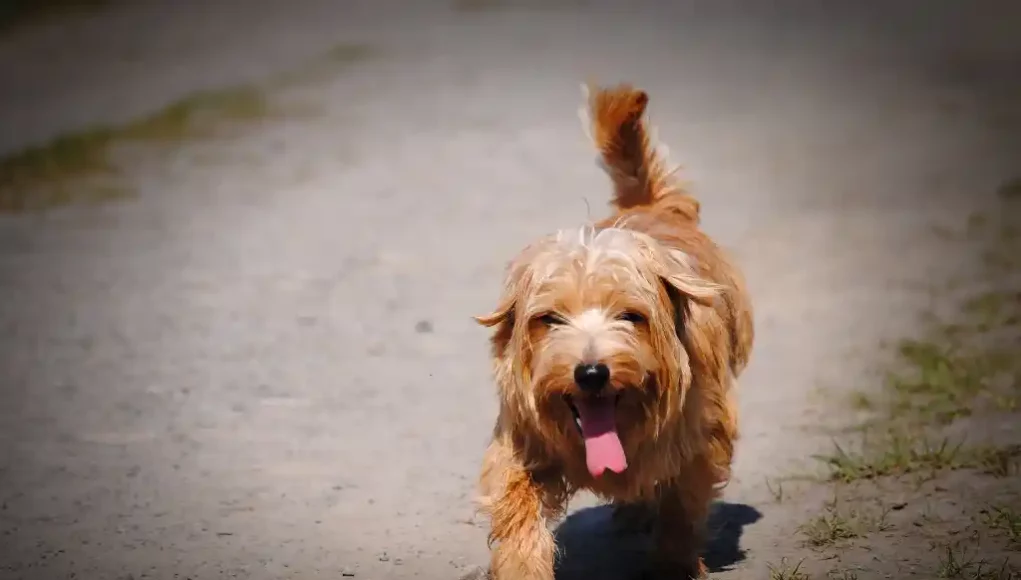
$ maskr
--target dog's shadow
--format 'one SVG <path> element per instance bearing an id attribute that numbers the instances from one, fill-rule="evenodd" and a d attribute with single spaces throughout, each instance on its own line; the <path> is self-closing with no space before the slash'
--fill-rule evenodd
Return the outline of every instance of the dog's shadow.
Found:
<path id="1" fill-rule="evenodd" d="M 640 532 L 623 532 L 611 521 L 613 508 L 606 505 L 579 510 L 567 517 L 554 531 L 560 551 L 556 568 L 556 580 L 628 580 L 641 578 L 644 568 L 651 538 Z M 757 521 L 763 516 L 756 508 L 743 504 L 720 502 L 714 504 L 709 523 L 710 541 L 703 558 L 710 571 L 723 571 L 744 559 L 744 552 L 739 546 L 744 527 Z"/>

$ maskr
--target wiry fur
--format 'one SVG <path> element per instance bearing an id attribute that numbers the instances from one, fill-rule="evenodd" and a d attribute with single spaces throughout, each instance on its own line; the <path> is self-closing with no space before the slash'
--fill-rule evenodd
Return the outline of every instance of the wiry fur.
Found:
<path id="1" fill-rule="evenodd" d="M 509 265 L 503 294 L 495 311 L 476 320 L 495 331 L 491 340 L 500 409 L 480 477 L 482 509 L 491 518 L 492 574 L 496 580 L 552 580 L 555 546 L 548 522 L 562 515 L 568 497 L 582 488 L 615 502 L 622 513 L 653 514 L 657 541 L 650 570 L 656 578 L 696 578 L 705 571 L 700 556 L 707 510 L 721 482 L 728 481 L 737 431 L 737 416 L 733 392 L 735 380 L 747 364 L 753 340 L 752 312 L 742 277 L 721 250 L 699 228 L 700 204 L 675 181 L 643 118 L 648 99 L 644 92 L 625 85 L 587 90 L 589 133 L 613 182 L 613 215 L 588 227 L 544 238 L 524 249 Z M 611 389 L 620 396 L 615 417 L 628 464 L 626 471 L 593 477 L 586 468 L 584 448 L 564 396 L 583 396 L 574 383 L 572 369 L 581 361 L 599 360 L 611 369 Z M 558 324 L 549 325 L 548 313 L 556 313 Z M 620 316 L 624 312 L 641 314 L 637 320 Z"/>

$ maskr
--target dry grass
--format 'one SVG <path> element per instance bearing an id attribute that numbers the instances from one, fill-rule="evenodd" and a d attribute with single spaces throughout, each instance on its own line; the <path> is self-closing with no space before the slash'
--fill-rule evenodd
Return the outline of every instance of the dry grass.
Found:
<path id="1" fill-rule="evenodd" d="M 942 547 L 943 552 L 936 572 L 937 578 L 963 580 L 1021 580 L 1021 573 L 1006 560 L 996 563 L 992 563 L 977 557 L 961 546 L 949 544 Z"/>
<path id="2" fill-rule="evenodd" d="M 783 558 L 779 565 L 767 564 L 769 571 L 769 580 L 811 580 L 809 575 L 801 571 L 803 560 L 793 564 L 787 559 Z"/>
<path id="3" fill-rule="evenodd" d="M 839 500 L 835 499 L 825 506 L 822 514 L 802 525 L 799 530 L 805 537 L 808 545 L 814 548 L 823 548 L 839 545 L 844 542 L 865 536 L 870 533 L 885 531 L 890 527 L 886 520 L 890 509 L 879 506 L 873 509 L 864 508 L 853 503 L 843 506 L 839 505 Z"/>
<path id="4" fill-rule="evenodd" d="M 987 528 L 1003 535 L 1006 539 L 1011 547 L 1015 549 L 1021 549 L 1021 513 L 1011 507 L 1005 506 L 990 506 L 990 508 L 983 510 L 984 522 Z"/>
<path id="5" fill-rule="evenodd" d="M 784 480 L 779 478 L 775 479 L 766 478 L 765 484 L 767 489 L 772 496 L 775 503 L 782 504 L 787 497 L 784 487 Z"/>

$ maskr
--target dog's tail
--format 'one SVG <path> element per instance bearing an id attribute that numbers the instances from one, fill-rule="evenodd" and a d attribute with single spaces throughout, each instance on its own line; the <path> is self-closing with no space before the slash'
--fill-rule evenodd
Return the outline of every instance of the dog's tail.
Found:
<path id="1" fill-rule="evenodd" d="M 614 182 L 614 196 L 610 202 L 620 210 L 651 204 L 671 193 L 683 193 L 684 189 L 673 176 L 680 167 L 668 167 L 666 146 L 658 145 L 644 118 L 648 97 L 646 93 L 627 84 L 621 84 L 614 87 L 582 86 L 587 102 L 580 112 L 584 128 L 600 154 L 599 161 Z M 698 219 L 698 202 L 690 198 L 692 217 Z"/>

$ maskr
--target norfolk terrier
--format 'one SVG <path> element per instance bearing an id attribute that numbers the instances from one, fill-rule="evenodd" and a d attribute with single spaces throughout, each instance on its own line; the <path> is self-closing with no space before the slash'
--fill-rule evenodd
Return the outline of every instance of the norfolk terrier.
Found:
<path id="1" fill-rule="evenodd" d="M 648 571 L 653 578 L 701 578 L 706 572 L 701 556 L 709 507 L 729 478 L 737 430 L 735 382 L 749 360 L 754 334 L 751 303 L 740 271 L 700 227 L 700 204 L 675 178 L 662 148 L 657 147 L 644 118 L 648 94 L 628 85 L 586 88 L 585 126 L 612 181 L 611 216 L 593 224 L 547 237 L 525 248 L 507 267 L 503 292 L 495 310 L 475 320 L 492 329 L 491 348 L 500 409 L 480 475 L 481 511 L 490 518 L 491 574 L 495 580 L 553 580 L 556 548 L 549 522 L 564 515 L 568 498 L 583 488 L 614 504 L 616 514 L 648 514 L 654 539 Z"/>

